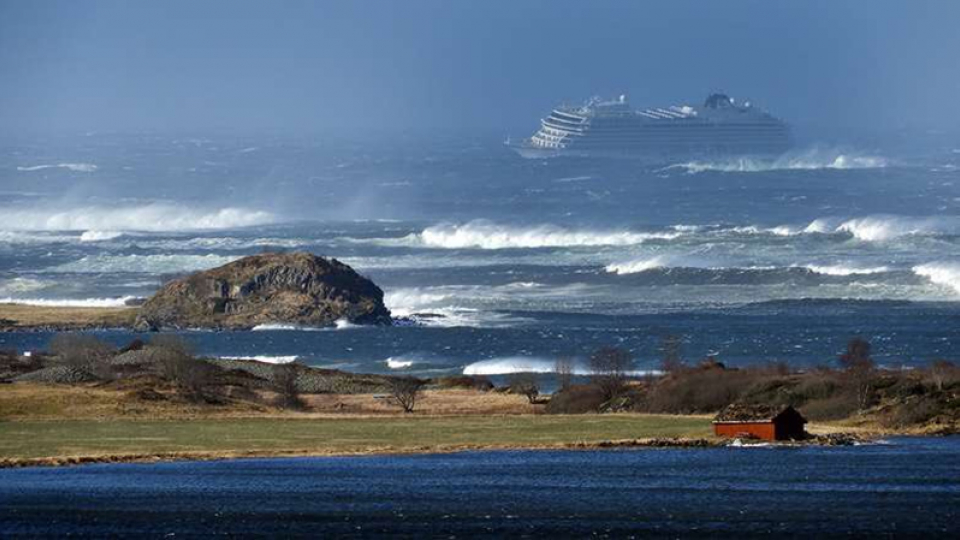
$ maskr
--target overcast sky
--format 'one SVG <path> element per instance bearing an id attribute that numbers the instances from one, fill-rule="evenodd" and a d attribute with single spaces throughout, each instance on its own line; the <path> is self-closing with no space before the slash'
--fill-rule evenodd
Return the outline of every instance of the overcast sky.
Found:
<path id="1" fill-rule="evenodd" d="M 700 102 L 708 92 L 721 89 L 738 98 L 749 98 L 795 124 L 826 127 L 861 124 L 879 131 L 903 127 L 948 128 L 960 125 L 960 1 L 666 1 L 662 2 L 566 1 L 197 1 L 95 1 L 0 0 L 0 122 L 5 130 L 210 130 L 370 131 L 418 128 L 508 130 L 532 126 L 555 103 L 625 93 L 636 106 Z"/>

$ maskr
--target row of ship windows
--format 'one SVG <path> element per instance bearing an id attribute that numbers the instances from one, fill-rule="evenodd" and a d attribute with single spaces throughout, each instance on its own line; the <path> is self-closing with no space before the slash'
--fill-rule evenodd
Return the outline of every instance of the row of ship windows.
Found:
<path id="1" fill-rule="evenodd" d="M 662 131 L 674 129 L 688 131 L 686 130 L 705 129 L 713 131 L 731 129 L 786 130 L 787 128 L 781 124 L 769 123 L 747 124 L 711 124 L 707 123 L 687 124 L 667 124 L 647 123 L 641 124 L 633 123 L 620 125 L 612 124 L 595 124 L 586 126 L 586 130 L 639 130 L 654 129 Z M 584 127 L 571 127 L 553 122 L 549 119 L 542 121 L 542 125 L 558 129 L 573 131 L 582 131 Z"/>

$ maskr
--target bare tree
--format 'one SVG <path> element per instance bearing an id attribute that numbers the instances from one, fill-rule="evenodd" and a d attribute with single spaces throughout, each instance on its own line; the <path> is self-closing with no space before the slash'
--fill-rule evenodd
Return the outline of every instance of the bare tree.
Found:
<path id="1" fill-rule="evenodd" d="M 672 335 L 665 335 L 661 341 L 660 349 L 661 355 L 661 371 L 670 374 L 678 372 L 682 370 L 684 366 L 684 362 L 682 358 L 682 340 L 680 336 Z"/>
<path id="2" fill-rule="evenodd" d="M 202 399 L 208 388 L 214 367 L 203 360 L 195 358 L 189 344 L 179 336 L 172 334 L 158 334 L 151 339 L 150 343 L 161 375 L 176 386 L 186 397 L 193 399 Z"/>
<path id="3" fill-rule="evenodd" d="M 535 404 L 539 396 L 539 387 L 536 374 L 527 372 L 515 373 L 510 375 L 509 380 L 510 391 L 525 396 L 531 404 Z"/>
<path id="4" fill-rule="evenodd" d="M 633 359 L 630 353 L 624 349 L 613 347 L 602 347 L 590 357 L 590 365 L 593 381 L 601 390 L 605 398 L 609 400 L 619 396 L 625 387 L 628 373 L 633 364 Z"/>
<path id="5" fill-rule="evenodd" d="M 845 375 L 854 387 L 856 392 L 858 411 L 862 413 L 869 405 L 873 394 L 872 382 L 875 369 L 875 364 L 871 357 L 872 346 L 867 340 L 858 337 L 853 339 L 848 343 L 846 353 L 840 356 L 840 364 L 844 369 Z"/>
<path id="6" fill-rule="evenodd" d="M 390 379 L 389 389 L 392 396 L 406 413 L 412 413 L 425 383 L 421 380 L 414 377 L 394 377 Z"/>
<path id="7" fill-rule="evenodd" d="M 559 357 L 555 363 L 555 372 L 557 381 L 558 389 L 562 390 L 568 388 L 572 383 L 574 372 L 574 360 L 569 357 Z"/>
<path id="8" fill-rule="evenodd" d="M 940 359 L 933 362 L 930 368 L 930 374 L 933 381 L 938 390 L 942 391 L 944 385 L 955 371 L 956 367 L 952 362 Z"/>
<path id="9" fill-rule="evenodd" d="M 305 408 L 305 404 L 301 397 L 297 383 L 298 377 L 298 366 L 294 363 L 274 365 L 273 372 L 273 382 L 274 388 L 277 393 L 276 404 L 279 408 L 298 410 Z"/>
<path id="10" fill-rule="evenodd" d="M 72 333 L 60 333 L 53 337 L 48 347 L 51 353 L 55 355 L 62 364 L 69 366 L 101 379 L 110 379 L 113 375 L 113 370 L 109 363 L 110 359 L 116 352 L 114 347 L 92 335 Z"/>

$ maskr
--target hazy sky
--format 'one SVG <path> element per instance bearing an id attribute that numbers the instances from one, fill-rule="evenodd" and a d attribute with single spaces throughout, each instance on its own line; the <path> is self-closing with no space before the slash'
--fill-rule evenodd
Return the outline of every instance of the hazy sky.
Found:
<path id="1" fill-rule="evenodd" d="M 539 117 L 558 101 L 578 101 L 595 94 L 627 94 L 637 106 L 701 101 L 708 91 L 722 89 L 737 97 L 748 97 L 795 124 L 828 127 L 861 123 L 878 130 L 912 127 L 952 128 L 960 123 L 960 1 L 667 1 L 663 2 L 565 1 L 194 1 L 89 1 L 0 0 L 0 122 L 5 130 L 347 130 L 356 131 L 461 127 L 509 131 L 531 129 Z"/>

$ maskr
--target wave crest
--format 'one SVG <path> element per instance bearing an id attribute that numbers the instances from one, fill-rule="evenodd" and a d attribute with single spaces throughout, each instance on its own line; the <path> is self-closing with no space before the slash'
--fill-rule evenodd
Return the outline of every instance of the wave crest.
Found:
<path id="1" fill-rule="evenodd" d="M 45 164 L 30 166 L 18 166 L 16 170 L 23 172 L 30 172 L 48 169 L 64 169 L 76 172 L 92 173 L 97 171 L 99 167 L 97 165 L 90 163 L 60 163 L 58 164 Z"/>
<path id="2" fill-rule="evenodd" d="M 952 262 L 935 262 L 919 265 L 914 267 L 913 272 L 918 275 L 929 279 L 932 283 L 950 288 L 960 295 L 960 263 Z"/>
<path id="3" fill-rule="evenodd" d="M 3 208 L 0 214 L 0 229 L 11 231 L 71 231 L 75 230 L 94 231 L 177 231 L 225 229 L 267 224 L 274 222 L 274 216 L 268 212 L 231 207 L 213 209 L 195 208 L 163 203 L 155 203 L 137 206 L 115 208 L 98 206 L 81 207 L 65 209 L 41 208 L 27 209 Z"/>
<path id="4" fill-rule="evenodd" d="M 537 248 L 555 247 L 636 245 L 653 239 L 673 239 L 682 235 L 680 231 L 660 232 L 608 231 L 573 230 L 548 224 L 524 228 L 505 226 L 482 220 L 475 220 L 462 225 L 454 224 L 442 224 L 429 227 L 410 238 L 425 246 L 449 249 L 477 248 L 482 249 Z"/>
<path id="5" fill-rule="evenodd" d="M 845 153 L 815 149 L 798 154 L 788 154 L 771 160 L 744 158 L 737 158 L 715 161 L 695 161 L 671 165 L 661 170 L 680 169 L 692 174 L 707 172 L 748 173 L 781 170 L 810 170 L 833 169 L 839 170 L 884 168 L 888 166 L 888 160 L 881 156 Z"/>
<path id="6" fill-rule="evenodd" d="M 50 299 L 28 298 L 0 298 L 0 304 L 14 304 L 45 307 L 68 307 L 91 308 L 123 307 L 129 305 L 127 304 L 139 298 L 131 295 L 117 298 L 98 298 L 76 299 Z"/>

